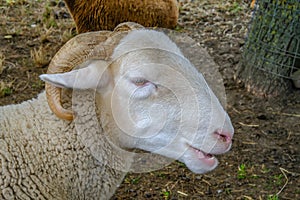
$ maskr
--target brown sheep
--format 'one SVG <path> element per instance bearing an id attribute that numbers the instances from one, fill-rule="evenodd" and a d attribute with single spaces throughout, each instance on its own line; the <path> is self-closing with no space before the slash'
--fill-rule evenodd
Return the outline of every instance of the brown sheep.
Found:
<path id="1" fill-rule="evenodd" d="M 75 22 L 78 34 L 79 33 L 102 30 L 112 30 L 120 23 L 129 21 L 138 23 L 144 26 L 149 27 L 156 27 L 173 28 L 177 25 L 178 15 L 179 14 L 178 9 L 177 1 L 175 0 L 103 0 L 65 0 L 70 13 Z"/>

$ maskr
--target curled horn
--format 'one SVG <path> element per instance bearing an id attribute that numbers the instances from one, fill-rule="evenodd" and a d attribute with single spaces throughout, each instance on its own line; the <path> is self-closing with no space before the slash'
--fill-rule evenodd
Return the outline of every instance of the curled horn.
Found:
<path id="1" fill-rule="evenodd" d="M 92 59 L 94 58 L 106 60 L 111 56 L 114 48 L 119 42 L 122 36 L 122 32 L 126 33 L 132 30 L 137 29 L 144 28 L 140 25 L 132 22 L 126 22 L 128 23 L 123 23 L 117 26 L 113 32 L 107 31 L 103 31 L 84 33 L 76 36 L 66 43 L 56 54 L 51 61 L 48 68 L 47 72 L 48 74 L 61 73 L 71 71 L 75 67 L 79 65 L 88 59 Z M 56 87 L 46 82 L 45 87 L 47 100 L 50 108 L 55 115 L 60 118 L 69 121 L 73 120 L 73 111 L 63 108 L 61 101 L 61 88 Z M 103 47 L 95 50 L 95 47 L 102 44 L 103 42 Z M 112 38 L 112 40 L 107 40 Z"/>

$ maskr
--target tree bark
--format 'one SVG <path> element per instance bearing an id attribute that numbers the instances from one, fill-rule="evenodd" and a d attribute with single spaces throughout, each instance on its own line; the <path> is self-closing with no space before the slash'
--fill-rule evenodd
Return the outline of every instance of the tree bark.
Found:
<path id="1" fill-rule="evenodd" d="M 253 93 L 259 96 L 268 97 L 283 95 L 292 88 L 291 75 L 299 69 L 300 51 L 300 2 L 297 0 L 288 0 L 284 1 L 274 0 L 260 0 L 253 17 L 249 31 L 247 40 L 243 50 L 243 56 L 236 77 L 238 81 L 243 82 L 248 91 Z"/>

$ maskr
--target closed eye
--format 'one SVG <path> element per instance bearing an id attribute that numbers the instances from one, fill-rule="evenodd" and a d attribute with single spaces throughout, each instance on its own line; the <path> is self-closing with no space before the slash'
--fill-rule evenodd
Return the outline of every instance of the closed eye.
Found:
<path id="1" fill-rule="evenodd" d="M 150 81 L 144 78 L 138 77 L 134 77 L 136 78 L 131 78 L 130 80 L 136 87 L 134 91 L 133 96 L 138 99 L 143 99 L 148 97 L 156 91 L 157 87 L 157 85 Z"/>
<path id="2" fill-rule="evenodd" d="M 139 78 L 134 78 L 131 80 L 133 84 L 134 83 L 136 86 L 141 87 L 142 87 L 148 84 L 148 83 L 152 83 L 146 79 L 142 78 L 137 77 Z"/>

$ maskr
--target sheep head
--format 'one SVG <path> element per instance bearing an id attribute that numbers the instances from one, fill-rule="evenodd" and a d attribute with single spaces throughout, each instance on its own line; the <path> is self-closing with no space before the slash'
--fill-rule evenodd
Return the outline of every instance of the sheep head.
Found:
<path id="1" fill-rule="evenodd" d="M 190 170 L 196 173 L 202 173 L 212 170 L 217 166 L 218 162 L 214 155 L 225 153 L 230 149 L 233 135 L 233 127 L 227 114 L 212 91 L 208 86 L 204 78 L 184 56 L 174 43 L 163 33 L 157 31 L 145 29 L 141 30 L 133 30 L 127 33 L 116 44 L 109 59 L 99 59 L 95 55 L 99 54 L 100 45 L 95 47 L 93 55 L 80 64 L 80 69 L 64 73 L 42 75 L 41 78 L 50 84 L 60 88 L 69 88 L 83 90 L 93 88 L 100 97 L 101 108 L 105 108 L 101 116 L 106 116 L 110 128 L 109 132 L 113 131 L 111 140 L 122 149 L 136 148 L 155 153 L 170 158 L 179 160 L 185 163 Z"/>

